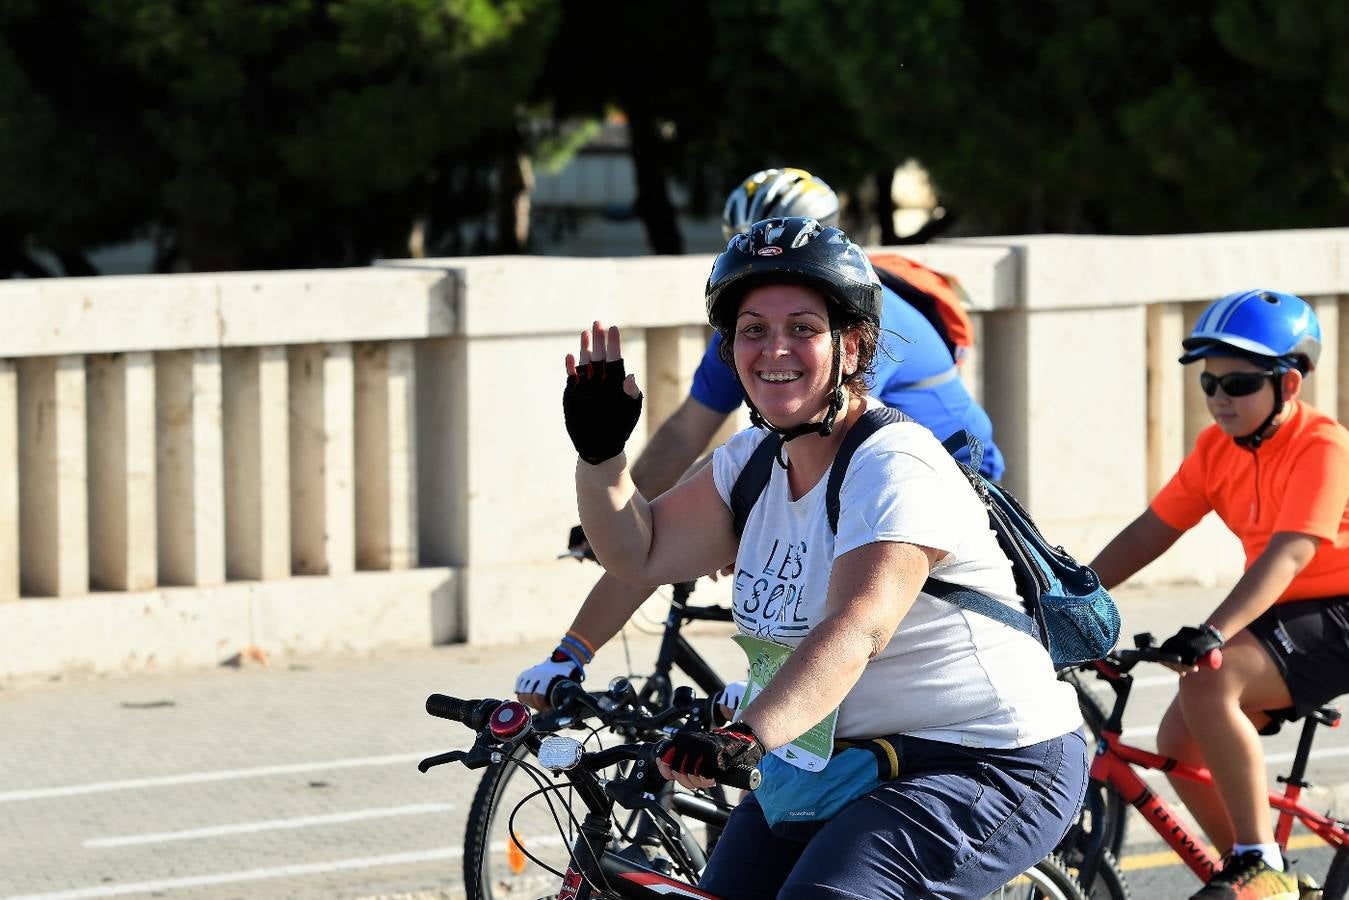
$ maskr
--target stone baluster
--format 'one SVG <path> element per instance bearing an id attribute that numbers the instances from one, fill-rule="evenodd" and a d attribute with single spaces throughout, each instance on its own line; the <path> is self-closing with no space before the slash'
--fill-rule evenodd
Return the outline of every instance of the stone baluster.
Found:
<path id="1" fill-rule="evenodd" d="M 26 595 L 47 596 L 83 595 L 89 588 L 89 568 L 86 472 L 86 408 L 84 356 L 78 355 L 32 357 L 21 360 L 18 367 L 19 445 L 19 534 L 21 591 Z"/>
<path id="2" fill-rule="evenodd" d="M 290 443 L 288 355 L 285 347 L 269 346 L 229 349 L 223 355 L 224 394 L 223 403 L 225 450 L 226 576 L 231 579 L 266 580 L 287 578 L 291 573 Z"/>
<path id="3" fill-rule="evenodd" d="M 360 569 L 391 570 L 414 568 L 418 562 L 416 363 L 414 344 L 408 341 L 357 344 L 355 350 L 355 480 L 356 562 Z"/>
<path id="4" fill-rule="evenodd" d="M 291 522 L 291 566 L 294 574 L 346 574 L 355 570 L 354 512 L 354 419 L 352 344 L 343 342 L 327 344 L 308 344 L 289 347 Z"/>
<path id="5" fill-rule="evenodd" d="M 158 478 L 158 520 L 159 582 L 163 585 L 215 585 L 225 581 L 225 551 L 221 357 L 217 349 L 157 352 L 155 377 Z"/>
<path id="6" fill-rule="evenodd" d="M 93 354 L 85 360 L 88 391 L 89 519 L 93 539 L 90 545 L 90 580 L 93 587 L 106 590 L 136 591 L 152 589 L 158 581 L 156 483 L 156 382 L 154 356 L 146 351 L 121 354 Z"/>

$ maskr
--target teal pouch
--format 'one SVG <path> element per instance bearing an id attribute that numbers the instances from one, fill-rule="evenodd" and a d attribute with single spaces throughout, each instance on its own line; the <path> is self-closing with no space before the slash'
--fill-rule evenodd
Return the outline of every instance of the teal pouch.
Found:
<path id="1" fill-rule="evenodd" d="M 898 775 L 898 762 L 893 744 L 882 739 L 836 751 L 822 771 L 811 772 L 795 767 L 773 754 L 767 754 L 759 764 L 762 781 L 754 793 L 770 828 L 785 822 L 825 822 L 832 818 L 847 805 L 876 787 L 884 780 L 890 780 Z"/>

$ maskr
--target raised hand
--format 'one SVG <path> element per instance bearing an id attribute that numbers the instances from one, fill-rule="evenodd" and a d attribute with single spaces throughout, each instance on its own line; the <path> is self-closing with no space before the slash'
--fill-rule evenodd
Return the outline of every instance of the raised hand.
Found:
<path id="1" fill-rule="evenodd" d="M 634 376 L 627 374 L 623 364 L 619 331 L 616 325 L 607 329 L 597 320 L 588 332 L 581 332 L 579 358 L 568 354 L 565 359 L 567 378 L 563 396 L 564 416 L 568 432 L 581 459 L 592 466 L 619 455 L 640 417 L 642 397 Z"/>

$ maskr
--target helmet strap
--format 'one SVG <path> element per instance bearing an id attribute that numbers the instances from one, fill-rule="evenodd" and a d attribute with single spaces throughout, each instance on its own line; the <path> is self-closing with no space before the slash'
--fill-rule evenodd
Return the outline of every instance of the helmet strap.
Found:
<path id="1" fill-rule="evenodd" d="M 1246 435 L 1234 438 L 1234 443 L 1253 451 L 1258 449 L 1263 443 L 1266 438 L 1266 431 L 1282 411 L 1284 404 L 1282 385 L 1282 377 L 1286 370 L 1284 366 L 1276 366 L 1273 384 L 1275 401 L 1271 412 L 1254 431 Z"/>

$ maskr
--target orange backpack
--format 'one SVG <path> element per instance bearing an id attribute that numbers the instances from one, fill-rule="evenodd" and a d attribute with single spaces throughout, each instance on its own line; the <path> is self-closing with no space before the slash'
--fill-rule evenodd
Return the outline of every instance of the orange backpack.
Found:
<path id="1" fill-rule="evenodd" d="M 963 363 L 973 345 L 974 335 L 973 324 L 966 310 L 969 300 L 968 295 L 955 277 L 938 272 L 896 253 L 878 253 L 870 255 L 870 260 L 882 283 L 920 312 L 933 326 L 942 338 L 957 365 Z"/>

